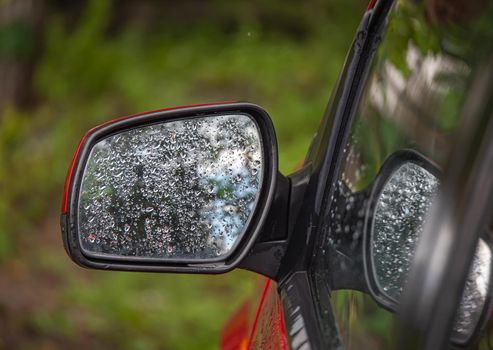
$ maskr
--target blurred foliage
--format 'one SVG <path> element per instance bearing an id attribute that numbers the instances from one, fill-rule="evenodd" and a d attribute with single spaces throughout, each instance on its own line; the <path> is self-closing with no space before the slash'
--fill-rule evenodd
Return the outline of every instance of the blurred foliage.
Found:
<path id="1" fill-rule="evenodd" d="M 92 126 L 117 116 L 176 105 L 227 100 L 247 100 L 262 105 L 272 116 L 278 137 L 281 172 L 288 173 L 302 160 L 322 115 L 330 93 L 365 6 L 364 0 L 311 0 L 300 3 L 280 1 L 215 1 L 205 2 L 99 1 L 65 3 L 55 0 L 46 2 L 40 55 L 36 57 L 32 84 L 37 98 L 35 105 L 7 107 L 0 116 L 0 348 L 27 348 L 216 349 L 220 329 L 231 312 L 253 290 L 252 280 L 246 271 L 217 277 L 158 275 L 83 271 L 68 260 L 61 245 L 57 217 L 64 178 L 73 152 L 81 135 Z M 0 27 L 0 56 L 29 54 L 34 40 L 21 24 Z"/>
<path id="2" fill-rule="evenodd" d="M 30 27 L 21 21 L 17 21 L 0 28 L 0 55 L 7 56 L 11 56 L 20 58 L 28 56 L 33 53 L 34 41 L 34 36 Z"/>

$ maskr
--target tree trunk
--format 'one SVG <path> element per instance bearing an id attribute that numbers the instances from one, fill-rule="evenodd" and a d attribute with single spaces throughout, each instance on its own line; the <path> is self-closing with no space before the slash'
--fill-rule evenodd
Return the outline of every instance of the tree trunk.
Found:
<path id="1" fill-rule="evenodd" d="M 6 107 L 11 105 L 24 107 L 33 102 L 32 83 L 32 77 L 36 58 L 40 45 L 39 45 L 42 33 L 42 26 L 43 12 L 45 5 L 45 1 L 41 0 L 5 0 L 0 2 L 0 116 Z"/>

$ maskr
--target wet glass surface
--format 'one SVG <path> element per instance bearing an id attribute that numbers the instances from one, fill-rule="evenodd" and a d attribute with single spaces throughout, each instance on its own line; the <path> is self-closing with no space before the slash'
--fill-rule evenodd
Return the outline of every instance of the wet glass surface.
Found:
<path id="1" fill-rule="evenodd" d="M 425 169 L 416 164 L 408 162 L 398 168 L 389 178 L 378 197 L 373 218 L 371 233 L 371 256 L 375 278 L 381 292 L 398 303 L 405 287 L 415 252 L 421 236 L 427 215 L 438 190 L 439 180 L 432 174 Z M 483 310 L 489 289 L 491 261 L 491 249 L 484 240 L 480 238 L 453 326 L 453 339 L 460 340 L 467 340 L 472 334 Z"/>
<path id="2" fill-rule="evenodd" d="M 400 299 L 417 245 L 423 229 L 424 221 L 438 189 L 439 182 L 437 178 L 425 169 L 416 164 L 408 162 L 398 168 L 391 176 L 384 186 L 377 200 L 371 232 L 371 252 L 376 280 L 383 292 L 395 300 Z"/>
<path id="3" fill-rule="evenodd" d="M 78 213 L 78 229 L 82 248 L 87 252 L 109 256 L 180 259 L 210 259 L 226 256 L 240 239 L 256 204 L 262 177 L 263 156 L 259 130 L 252 118 L 244 114 L 207 116 L 150 125 L 122 132 L 99 141 L 92 149 L 84 172 L 80 191 Z"/>
<path id="4" fill-rule="evenodd" d="M 491 268 L 491 257 L 492 253 L 490 248 L 484 240 L 481 238 L 477 247 L 471 268 L 468 276 L 463 294 L 453 326 L 452 335 L 455 339 L 462 339 L 467 340 L 474 331 L 482 312 L 488 297 Z"/>
<path id="5" fill-rule="evenodd" d="M 470 93 L 468 88 L 477 71 L 487 62 L 491 62 L 493 37 L 491 22 L 493 11 L 493 2 L 456 1 L 450 2 L 396 0 L 385 33 L 373 59 L 372 65 L 354 118 L 351 122 L 351 131 L 343 152 L 341 166 L 338 170 L 336 189 L 327 196 L 327 205 L 323 208 L 319 224 L 320 248 L 314 260 L 314 280 L 318 290 L 330 299 L 342 338 L 343 346 L 348 349 L 374 349 L 391 348 L 395 321 L 393 314 L 380 307 L 369 295 L 358 292 L 360 285 L 338 285 L 349 276 L 361 275 L 362 235 L 366 203 L 355 200 L 370 187 L 385 160 L 395 152 L 404 149 L 413 149 L 443 167 L 449 154 L 464 104 Z M 493 348 L 493 332 L 489 332 L 488 345 L 484 341 L 481 348 Z M 390 293 L 397 295 L 399 291 L 394 290 Z"/>

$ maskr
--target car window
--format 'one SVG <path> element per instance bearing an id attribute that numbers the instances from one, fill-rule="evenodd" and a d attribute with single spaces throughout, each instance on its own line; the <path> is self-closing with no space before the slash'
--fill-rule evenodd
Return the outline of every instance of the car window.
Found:
<path id="1" fill-rule="evenodd" d="M 469 93 L 468 86 L 480 67 L 493 58 L 492 2 L 461 0 L 451 2 L 434 0 L 420 2 L 403 0 L 395 2 L 383 40 L 376 53 L 352 127 L 349 140 L 343 150 L 344 154 L 336 188 L 322 218 L 322 243 L 314 261 L 314 282 L 319 290 L 328 290 L 325 296 L 330 301 L 344 348 L 350 349 L 388 349 L 394 339 L 393 330 L 396 324 L 394 314 L 370 295 L 363 271 L 363 236 L 366 224 L 365 217 L 371 190 L 385 163 L 396 154 L 405 151 L 420 155 L 438 173 L 446 161 L 458 126 L 462 106 Z M 409 189 L 423 192 L 426 181 L 415 181 Z M 416 219 L 424 213 L 416 210 L 409 215 Z M 399 191 L 407 189 L 396 185 L 397 197 L 403 198 Z"/>

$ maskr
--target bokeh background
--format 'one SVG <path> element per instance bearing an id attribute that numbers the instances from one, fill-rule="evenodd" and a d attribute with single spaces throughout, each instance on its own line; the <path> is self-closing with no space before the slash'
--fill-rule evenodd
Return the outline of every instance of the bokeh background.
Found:
<path id="1" fill-rule="evenodd" d="M 62 247 L 58 221 L 62 187 L 71 157 L 80 137 L 91 127 L 118 116 L 171 106 L 229 100 L 245 100 L 262 105 L 271 115 L 278 135 L 280 170 L 287 175 L 302 159 L 319 122 L 359 21 L 366 8 L 367 0 L 306 0 L 302 2 L 281 0 L 212 0 L 208 1 L 94 0 L 0 0 L 0 349 L 217 349 L 221 328 L 230 314 L 255 287 L 251 273 L 239 271 L 220 276 L 196 276 L 90 271 L 78 267 L 69 260 Z"/>

